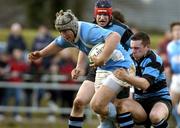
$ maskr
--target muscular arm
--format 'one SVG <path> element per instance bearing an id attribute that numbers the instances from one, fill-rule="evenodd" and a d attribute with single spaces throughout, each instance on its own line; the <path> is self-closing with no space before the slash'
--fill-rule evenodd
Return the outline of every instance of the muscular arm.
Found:
<path id="1" fill-rule="evenodd" d="M 114 74 L 117 78 L 128 83 L 132 85 L 136 88 L 141 88 L 139 89 L 146 90 L 150 85 L 150 84 L 147 79 L 146 79 L 142 77 L 135 76 L 127 73 L 128 72 L 124 69 L 119 69 L 115 71 Z"/>
<path id="2" fill-rule="evenodd" d="M 86 62 L 85 61 L 87 56 L 86 55 L 86 54 L 81 51 L 79 51 L 77 63 L 76 67 L 79 68 L 84 69 L 85 71 L 86 66 Z"/>
<path id="3" fill-rule="evenodd" d="M 86 57 L 85 53 L 84 53 L 81 51 L 79 51 L 79 53 L 77 63 L 76 68 L 73 69 L 71 73 L 72 79 L 77 79 L 80 75 L 84 75 L 86 71 L 85 72 L 86 66 L 86 62 L 85 64 Z"/>
<path id="4" fill-rule="evenodd" d="M 149 81 L 144 78 L 136 76 L 128 75 L 127 75 L 124 80 L 128 83 L 132 85 L 137 88 L 139 88 L 143 90 L 146 90 L 150 85 L 150 83 L 148 82 Z"/>
<path id="5" fill-rule="evenodd" d="M 105 63 L 111 55 L 116 47 L 117 47 L 117 45 L 120 41 L 121 38 L 119 34 L 115 32 L 112 33 L 107 37 L 105 41 L 105 45 L 103 50 L 101 54 L 100 54 L 98 58 L 103 62 Z"/>
<path id="6" fill-rule="evenodd" d="M 44 57 L 55 54 L 63 49 L 59 47 L 55 44 L 53 43 L 55 42 L 51 42 L 50 44 L 41 50 L 39 51 L 35 51 L 28 54 L 28 59 L 31 61 L 33 61 L 41 58 Z"/>
<path id="7" fill-rule="evenodd" d="M 63 49 L 59 47 L 53 42 L 51 42 L 48 46 L 41 50 L 40 49 L 40 53 L 41 57 L 43 57 L 55 54 Z"/>

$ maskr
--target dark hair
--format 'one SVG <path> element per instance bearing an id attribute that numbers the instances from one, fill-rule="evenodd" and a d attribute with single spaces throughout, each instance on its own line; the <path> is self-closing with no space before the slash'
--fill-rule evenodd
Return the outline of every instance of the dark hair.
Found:
<path id="1" fill-rule="evenodd" d="M 180 22 L 172 22 L 170 25 L 170 29 L 172 32 L 173 27 L 177 25 L 178 26 L 180 26 Z"/>
<path id="2" fill-rule="evenodd" d="M 112 6 L 111 0 L 98 0 L 95 5 L 96 8 L 111 8 Z"/>
<path id="3" fill-rule="evenodd" d="M 125 23 L 126 22 L 124 16 L 120 11 L 116 10 L 115 9 L 112 13 L 113 17 L 114 20 L 121 23 Z"/>
<path id="4" fill-rule="evenodd" d="M 140 40 L 142 40 L 142 44 L 145 46 L 149 46 L 150 44 L 150 38 L 148 34 L 144 32 L 138 32 L 132 36 L 131 40 L 135 41 Z"/>

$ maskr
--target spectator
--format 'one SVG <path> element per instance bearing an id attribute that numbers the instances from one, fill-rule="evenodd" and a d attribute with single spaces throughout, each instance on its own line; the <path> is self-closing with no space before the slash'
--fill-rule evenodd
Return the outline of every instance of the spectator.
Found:
<path id="1" fill-rule="evenodd" d="M 167 47 L 168 43 L 172 40 L 171 37 L 171 32 L 170 31 L 166 31 L 163 36 L 159 43 L 158 48 L 158 54 L 162 57 L 164 64 L 165 68 L 170 66 L 169 65 L 167 54 Z"/>
<path id="2" fill-rule="evenodd" d="M 30 70 L 27 72 L 32 75 L 31 79 L 27 80 L 29 82 L 40 82 L 41 80 L 41 78 L 45 70 L 45 69 L 49 68 L 49 66 L 51 62 L 51 56 L 41 59 L 37 60 L 30 63 Z M 40 25 L 38 29 L 37 35 L 36 36 L 33 41 L 32 45 L 32 49 L 31 50 L 33 51 L 42 49 L 50 43 L 53 39 L 53 38 L 48 29 L 45 25 Z M 31 100 L 32 102 L 32 89 L 25 89 L 27 99 L 25 103 L 27 107 L 32 105 Z M 38 89 L 38 106 L 40 105 L 40 101 L 43 96 L 44 92 L 44 90 L 42 89 Z M 29 113 L 27 113 L 27 117 L 31 118 L 31 114 Z"/>
<path id="3" fill-rule="evenodd" d="M 8 59 L 9 59 L 7 54 L 3 52 L 1 52 L 0 55 L 0 81 L 5 81 L 6 79 L 6 75 L 8 71 Z M 6 90 L 5 88 L 0 88 L 0 106 L 4 106 L 5 104 L 5 100 L 6 100 L 5 96 Z M 4 118 L 4 113 L 2 112 L 0 112 L 0 121 L 4 120 L 5 116 Z"/>
<path id="4" fill-rule="evenodd" d="M 73 59 L 72 56 L 73 58 L 73 52 L 72 54 L 71 49 L 64 49 L 61 53 L 61 59 L 59 63 L 59 71 L 61 75 L 66 75 L 66 79 L 63 81 L 60 82 L 65 83 L 68 85 L 66 86 L 71 85 L 75 82 L 71 79 L 71 71 L 75 68 L 76 64 Z M 75 92 L 71 90 L 66 90 L 68 91 L 62 91 L 61 93 L 61 97 L 63 97 L 62 104 L 63 107 L 72 107 L 74 96 Z"/>
<path id="5" fill-rule="evenodd" d="M 23 51 L 20 49 L 13 49 L 12 54 L 12 56 L 8 64 L 9 66 L 9 76 L 8 81 L 11 82 L 15 82 L 17 83 L 16 87 L 17 85 L 18 87 L 18 83 L 23 82 L 23 74 L 28 71 L 28 66 L 23 60 Z M 15 106 L 20 106 L 20 102 L 22 98 L 21 95 L 23 94 L 23 90 L 20 88 L 8 88 L 7 91 L 6 96 L 7 100 L 5 101 L 9 101 L 9 99 L 12 95 L 15 99 Z M 22 117 L 15 111 L 13 115 L 14 115 L 14 119 L 19 122 L 20 121 L 22 121 Z"/>
<path id="6" fill-rule="evenodd" d="M 170 69 L 169 60 L 168 62 L 167 47 L 168 43 L 172 40 L 171 32 L 170 31 L 166 31 L 163 36 L 158 45 L 157 53 L 158 51 L 158 53 L 161 57 L 163 61 L 164 65 L 164 70 L 167 77 L 167 83 L 169 87 L 170 83 L 171 76 L 169 75 L 171 75 L 170 71 L 171 73 Z"/>
<path id="7" fill-rule="evenodd" d="M 18 23 L 13 23 L 11 27 L 10 34 L 8 38 L 7 45 L 7 51 L 10 55 L 11 54 L 13 50 L 17 48 L 23 50 L 23 51 L 26 50 L 26 44 L 22 35 L 22 28 L 20 24 Z"/>
<path id="8" fill-rule="evenodd" d="M 33 42 L 32 49 L 32 51 L 40 50 L 42 49 L 50 43 L 53 39 L 53 38 L 49 31 L 47 27 L 43 25 L 42 25 L 40 26 L 39 26 L 37 35 L 36 36 Z M 45 69 L 49 68 L 49 67 L 51 60 L 52 57 L 50 56 L 48 57 L 43 58 L 42 63 L 42 64 Z"/>
<path id="9" fill-rule="evenodd" d="M 58 90 L 54 90 L 55 89 L 51 90 L 47 90 L 50 95 L 50 99 L 48 103 L 49 109 L 50 107 L 50 112 L 47 118 L 47 121 L 50 122 L 54 122 L 56 121 L 56 117 L 54 113 L 56 111 L 59 109 L 57 104 L 58 102 L 58 100 L 60 96 L 60 91 Z M 49 81 L 47 82 L 54 83 L 59 83 L 59 81 L 60 81 L 58 77 L 59 73 L 59 67 L 58 63 L 54 62 L 53 61 L 49 68 L 48 73 L 48 77 L 45 77 L 49 79 L 45 79 Z"/>
<path id="10" fill-rule="evenodd" d="M 27 82 L 41 82 L 41 78 L 44 72 L 44 68 L 42 66 L 42 59 L 38 59 L 38 60 L 33 61 L 30 63 L 29 70 L 26 72 L 32 77 L 28 77 L 30 78 L 25 80 Z M 32 102 L 33 90 L 31 89 L 24 89 L 25 94 L 26 96 L 25 105 L 30 107 L 31 105 L 32 107 Z M 44 93 L 44 90 L 40 89 L 35 90 L 37 91 L 37 104 L 39 107 L 40 103 L 40 99 L 41 100 Z M 31 113 L 27 112 L 29 113 L 26 113 L 27 118 L 31 118 L 32 114 L 31 116 Z"/>
<path id="11" fill-rule="evenodd" d="M 172 97 L 173 109 L 173 114 L 175 118 L 177 123 L 177 127 L 180 128 L 180 118 L 177 114 L 177 112 L 178 111 L 178 115 L 179 114 L 180 114 L 180 110 L 177 109 L 177 103 L 179 108 L 180 104 L 179 102 L 180 100 L 180 68 L 180 22 L 173 22 L 170 26 L 172 37 L 172 41 L 168 43 L 167 48 L 168 57 L 170 65 L 170 67 L 172 75 L 170 88 L 170 92 Z"/>

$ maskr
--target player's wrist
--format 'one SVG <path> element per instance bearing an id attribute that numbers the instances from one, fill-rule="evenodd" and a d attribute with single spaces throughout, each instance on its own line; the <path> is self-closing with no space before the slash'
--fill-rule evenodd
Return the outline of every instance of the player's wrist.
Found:
<path id="1" fill-rule="evenodd" d="M 125 82 L 129 82 L 131 79 L 130 75 L 126 74 L 124 76 L 124 80 Z"/>
<path id="2" fill-rule="evenodd" d="M 39 57 L 44 57 L 45 55 L 43 51 L 39 51 Z"/>

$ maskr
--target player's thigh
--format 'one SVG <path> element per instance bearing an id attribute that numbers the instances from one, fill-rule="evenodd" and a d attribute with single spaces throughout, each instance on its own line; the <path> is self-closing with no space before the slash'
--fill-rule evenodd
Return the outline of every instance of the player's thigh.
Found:
<path id="1" fill-rule="evenodd" d="M 81 101 L 83 101 L 85 103 L 89 103 L 95 92 L 94 82 L 87 80 L 85 80 L 80 87 L 77 94 L 75 99 L 81 99 Z"/>
<path id="2" fill-rule="evenodd" d="M 95 105 L 94 104 L 104 107 L 102 106 L 106 106 L 117 94 L 115 91 L 106 86 L 103 85 L 101 86 L 100 87 L 96 92 L 93 97 L 91 101 L 91 105 Z"/>

